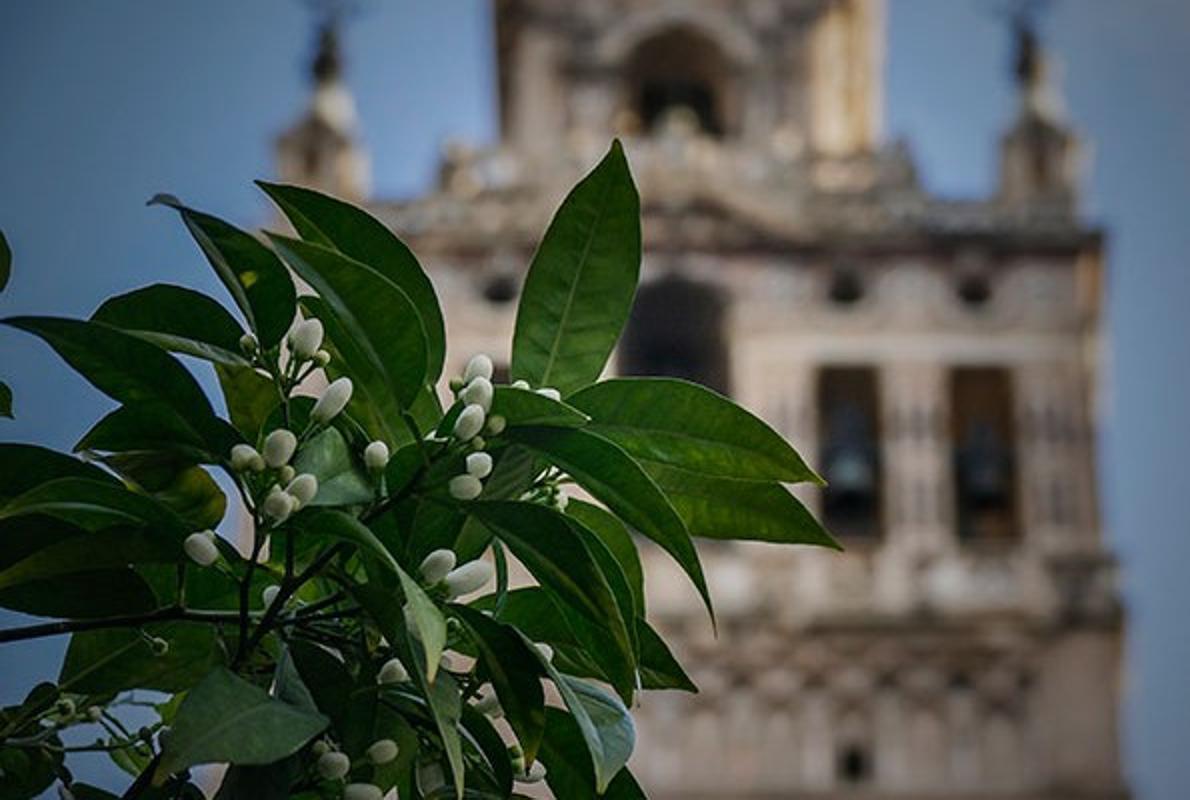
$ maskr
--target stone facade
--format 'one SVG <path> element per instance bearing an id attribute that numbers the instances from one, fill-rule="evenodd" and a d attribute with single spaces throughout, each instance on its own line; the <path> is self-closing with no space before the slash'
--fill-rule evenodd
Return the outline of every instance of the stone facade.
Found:
<path id="1" fill-rule="evenodd" d="M 991 198 L 940 200 L 919 183 L 907 149 L 881 139 L 883 6 L 877 0 L 500 0 L 495 5 L 502 139 L 484 148 L 451 147 L 442 159 L 439 184 L 418 199 L 369 205 L 416 250 L 435 282 L 449 321 L 449 371 L 481 350 L 507 362 L 520 275 L 561 196 L 617 135 L 623 137 L 643 198 L 645 257 L 640 299 L 615 368 L 705 379 L 766 418 L 824 472 L 834 488 L 798 492 L 840 534 L 846 553 L 753 544 L 706 543 L 701 549 L 721 620 L 717 640 L 689 584 L 663 553 L 646 550 L 651 617 L 677 650 L 702 693 L 646 695 L 636 710 L 641 737 L 633 768 L 654 798 L 882 798 L 1104 800 L 1128 797 L 1119 770 L 1117 715 L 1122 623 L 1112 557 L 1104 550 L 1097 512 L 1094 391 L 1099 354 L 1102 234 L 1078 215 L 1077 142 L 1046 81 L 1044 54 L 1025 23 L 1018 25 L 1020 109 L 1002 141 L 1002 183 Z M 281 177 L 354 198 L 362 193 L 359 175 L 332 165 L 363 163 L 346 126 L 319 138 L 333 164 L 291 155 L 307 146 L 309 117 L 282 140 Z"/>

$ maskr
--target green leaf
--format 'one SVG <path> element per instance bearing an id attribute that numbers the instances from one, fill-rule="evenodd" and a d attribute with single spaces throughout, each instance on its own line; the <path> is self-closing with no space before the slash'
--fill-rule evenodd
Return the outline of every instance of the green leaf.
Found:
<path id="1" fill-rule="evenodd" d="M 239 341 L 244 332 L 239 324 L 217 301 L 197 291 L 169 284 L 154 284 L 107 300 L 92 314 L 92 320 L 105 323 L 137 335 L 165 349 L 229 366 L 247 366 L 248 362 L 239 352 Z"/>
<path id="2" fill-rule="evenodd" d="M 0 746 L 0 796 L 10 800 L 21 800 L 38 797 L 53 784 L 62 765 L 63 753 L 43 748 L 15 747 Z M 60 742 L 56 736 L 48 742 L 60 747 Z"/>
<path id="3" fill-rule="evenodd" d="M 295 707 L 270 696 L 263 690 L 223 668 L 217 668 L 188 693 L 179 710 L 155 774 L 154 783 L 160 785 L 167 776 L 194 765 L 207 763 L 268 764 L 295 753 L 308 741 L 327 727 L 328 720 L 325 716 Z"/>
<path id="4" fill-rule="evenodd" d="M 346 335 L 334 337 L 334 344 L 353 372 L 357 367 L 379 375 L 391 393 L 406 410 L 413 404 L 426 382 L 427 342 L 416 308 L 402 289 L 372 269 L 334 250 L 277 235 L 269 235 L 274 247 L 295 272 L 314 288 Z"/>
<path id="5" fill-rule="evenodd" d="M 645 800 L 645 794 L 626 767 L 622 769 L 600 790 L 584 754 L 584 733 L 579 719 L 559 709 L 549 708 L 547 712 L 547 734 L 540 758 L 547 769 L 546 780 L 554 797 L 572 800 Z"/>
<path id="6" fill-rule="evenodd" d="M 438 300 L 431 281 L 407 246 L 385 225 L 360 208 L 307 188 L 256 181 L 258 185 L 274 200 L 303 240 L 335 249 L 376 271 L 401 289 L 411 300 L 425 331 L 427 350 L 427 381 L 434 384 L 441 375 L 445 352 L 445 327 Z"/>
<path id="7" fill-rule="evenodd" d="M 556 401 L 532 391 L 504 386 L 496 386 L 494 393 L 490 416 L 504 416 L 509 426 L 521 427 L 525 426 L 564 427 L 576 428 L 586 425 L 589 419 L 586 415 L 566 403 Z"/>
<path id="8" fill-rule="evenodd" d="M 373 731 L 377 709 L 376 676 L 363 669 L 358 679 L 354 678 L 340 654 L 322 646 L 295 638 L 290 644 L 289 649 L 303 683 L 308 689 L 318 708 L 330 718 L 342 749 L 353 757 L 360 757 L 375 739 Z"/>
<path id="9" fill-rule="evenodd" d="M 515 630 L 465 606 L 453 605 L 451 609 L 469 630 L 478 649 L 480 661 L 490 679 L 504 713 L 528 761 L 535 760 L 545 723 L 544 696 L 540 679 L 546 675 L 536 655 Z"/>
<path id="10" fill-rule="evenodd" d="M 75 619 L 90 619 L 119 615 L 143 613 L 153 610 L 158 606 L 156 596 L 143 578 L 130 568 L 115 569 L 99 569 L 56 576 L 25 582 L 0 591 L 0 607 L 38 616 Z"/>
<path id="11" fill-rule="evenodd" d="M 133 689 L 148 689 L 166 692 L 181 692 L 197 684 L 221 659 L 214 626 L 204 623 L 178 621 L 144 626 L 142 630 L 148 635 L 162 638 L 170 644 L 165 655 L 156 655 L 143 635 L 136 628 L 116 628 L 76 633 L 71 638 L 58 680 L 62 690 L 99 695 Z"/>
<path id="12" fill-rule="evenodd" d="M 343 512 L 331 510 L 321 510 L 310 514 L 304 513 L 295 518 L 295 524 L 313 533 L 319 533 L 352 542 L 374 557 L 397 577 L 407 604 L 425 655 L 425 671 L 429 681 L 434 681 L 446 640 L 446 622 L 438 608 L 414 579 L 409 576 L 372 532 L 355 518 Z"/>
<path id="13" fill-rule="evenodd" d="M 338 506 L 367 504 L 375 498 L 376 492 L 362 466 L 356 462 L 342 434 L 336 428 L 326 428 L 303 445 L 293 465 L 298 474 L 306 473 L 313 474 L 318 480 L 318 492 L 309 505 L 316 506 Z"/>
<path id="14" fill-rule="evenodd" d="M 536 428 L 508 429 L 504 436 L 533 450 L 569 474 L 585 489 L 625 521 L 666 550 L 689 575 L 713 618 L 711 601 L 697 552 L 681 518 L 649 475 L 618 445 L 582 429 L 571 430 Z"/>
<path id="15" fill-rule="evenodd" d="M 11 269 L 12 255 L 11 250 L 3 231 L 0 231 L 0 293 L 5 289 L 9 281 L 11 274 Z"/>
<path id="16" fill-rule="evenodd" d="M 415 658 L 410 660 L 413 665 L 412 676 L 424 695 L 443 746 L 451 770 L 456 797 L 461 799 L 464 795 L 465 767 L 458 727 L 460 722 L 462 701 L 459 686 L 449 673 L 443 672 L 435 679 L 424 671 L 421 662 Z M 409 649 L 413 648 L 413 636 L 408 636 Z"/>
<path id="17" fill-rule="evenodd" d="M 66 477 L 81 477 L 114 484 L 119 484 L 110 474 L 95 466 L 72 456 L 34 445 L 11 443 L 0 443 L 0 503 L 21 494 L 34 487 L 54 479 Z"/>
<path id="18" fill-rule="evenodd" d="M 231 421 L 247 441 L 254 442 L 259 438 L 262 427 L 272 411 L 280 402 L 277 389 L 272 380 L 250 367 L 233 367 L 216 363 L 215 369 Z"/>
<path id="19" fill-rule="evenodd" d="M 232 444 L 240 439 L 237 432 L 221 420 L 214 419 L 209 422 L 205 436 L 193 428 L 169 407 L 159 403 L 140 403 L 118 407 L 100 420 L 75 445 L 75 452 L 91 451 L 111 453 L 125 453 L 143 451 L 173 454 L 201 463 L 218 463 L 225 457 Z M 220 440 L 223 444 L 211 444 Z"/>
<path id="20" fill-rule="evenodd" d="M 176 199 L 167 195 L 156 195 L 149 204 L 162 204 L 176 209 L 211 265 L 249 322 L 263 349 L 267 350 L 277 345 L 290 328 L 294 318 L 296 302 L 296 290 L 289 274 L 274 253 L 253 236 L 213 216 L 187 208 Z"/>
<path id="21" fill-rule="evenodd" d="M 723 540 L 747 540 L 823 546 L 839 550 L 840 546 L 789 490 L 779 483 L 735 480 L 692 473 L 657 464 L 648 464 L 646 470 L 662 489 L 686 524 L 692 535 Z"/>
<path id="22" fill-rule="evenodd" d="M 597 379 L 601 373 L 627 319 L 638 280 L 641 254 L 640 203 L 621 144 L 616 140 L 605 158 L 568 194 L 546 232 L 528 271 L 518 308 L 512 351 L 511 376 L 526 380 L 535 387 L 552 386 L 566 394 Z"/>
<path id="23" fill-rule="evenodd" d="M 152 525 L 161 535 L 179 542 L 190 531 L 180 518 L 168 508 L 148 497 L 130 491 L 119 485 L 87 478 L 61 478 L 40 485 L 9 501 L 0 511 L 0 520 L 23 515 L 40 514 L 51 516 L 92 531 L 118 525 Z"/>
<path id="24" fill-rule="evenodd" d="M 0 380 L 0 417 L 14 419 L 13 410 L 13 394 L 11 388 L 4 382 Z"/>
<path id="25" fill-rule="evenodd" d="M 291 784 L 301 776 L 301 763 L 299 757 L 293 756 L 277 762 L 263 765 L 233 765 L 228 768 L 213 800 L 295 800 L 296 796 L 290 792 Z"/>
<path id="26" fill-rule="evenodd" d="M 592 416 L 590 430 L 614 442 L 638 460 L 661 463 L 695 472 L 732 478 L 765 479 L 792 483 L 809 481 L 822 485 L 821 479 L 780 435 L 761 420 L 714 391 L 686 381 L 664 378 L 624 378 L 605 381 L 587 387 L 568 398 L 568 402 Z"/>
<path id="27" fill-rule="evenodd" d="M 637 619 L 637 630 L 641 648 L 641 661 L 640 672 L 643 689 L 676 689 L 697 694 L 698 689 L 672 654 L 665 642 L 655 630 L 643 619 Z"/>
<path id="28" fill-rule="evenodd" d="M 560 600 L 593 624 L 607 629 L 622 652 L 631 660 L 633 650 L 626 623 L 604 573 L 581 536 L 572 528 L 566 517 L 541 505 L 512 501 L 487 501 L 470 504 L 469 511 L 503 541 L 539 582 Z"/>
<path id="29" fill-rule="evenodd" d="M 205 442 L 213 452 L 225 452 L 235 440 L 229 440 L 227 426 L 217 419 L 209 402 L 196 381 L 179 361 L 158 347 L 132 335 L 102 323 L 50 317 L 16 317 L 4 320 L 5 324 L 33 333 L 46 341 L 76 370 L 98 389 L 119 402 L 132 406 L 146 404 L 159 407 L 171 415 L 171 421 L 177 429 L 190 431 L 195 440 Z"/>
<path id="30" fill-rule="evenodd" d="M 491 769 L 491 776 L 501 798 L 509 797 L 512 790 L 514 778 L 509 754 L 503 739 L 487 716 L 477 711 L 465 702 L 462 707 L 461 723 L 464 731 L 478 752 L 482 754 Z M 542 713 L 544 725 L 544 708 Z"/>
<path id="31" fill-rule="evenodd" d="M 599 538 L 616 559 L 631 589 L 633 600 L 634 616 L 644 616 L 645 610 L 644 575 L 637 547 L 630 533 L 621 521 L 614 515 L 602 508 L 586 502 L 571 498 L 567 504 L 566 513 L 576 519 L 591 532 Z"/>
<path id="32" fill-rule="evenodd" d="M 91 572 L 101 569 L 121 569 L 132 564 L 173 563 L 183 555 L 179 540 L 147 528 L 116 527 L 94 533 L 67 526 L 41 516 L 32 516 L 24 518 L 4 520 L 0 525 L 0 537 L 5 549 L 0 561 L 0 590 L 80 572 Z"/>

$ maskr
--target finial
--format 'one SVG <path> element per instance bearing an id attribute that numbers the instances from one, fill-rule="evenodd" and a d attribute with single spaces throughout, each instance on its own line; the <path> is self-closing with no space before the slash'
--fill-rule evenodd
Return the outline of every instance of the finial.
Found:
<path id="1" fill-rule="evenodd" d="M 317 51 L 312 64 L 311 74 L 316 83 L 324 83 L 336 80 L 341 76 L 342 61 L 339 47 L 338 28 L 338 20 L 335 16 L 324 20 L 319 26 Z"/>

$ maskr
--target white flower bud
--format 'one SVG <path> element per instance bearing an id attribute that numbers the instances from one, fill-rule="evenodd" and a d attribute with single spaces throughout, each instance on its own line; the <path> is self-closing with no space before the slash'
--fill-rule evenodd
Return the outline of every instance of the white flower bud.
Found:
<path id="1" fill-rule="evenodd" d="M 259 348 L 259 343 L 256 337 L 251 333 L 244 333 L 239 340 L 239 345 L 242 352 L 246 355 L 251 355 L 256 353 Z"/>
<path id="2" fill-rule="evenodd" d="M 319 757 L 331 751 L 331 745 L 324 739 L 320 739 L 311 746 L 311 752 L 315 757 Z"/>
<path id="3" fill-rule="evenodd" d="M 286 488 L 286 493 L 293 497 L 296 502 L 295 510 L 309 504 L 314 498 L 318 491 L 318 481 L 314 475 L 306 473 L 295 476 Z"/>
<path id="4" fill-rule="evenodd" d="M 347 785 L 344 789 L 343 796 L 343 800 L 382 800 L 383 796 L 383 792 L 378 786 L 367 783 L 353 783 Z"/>
<path id="5" fill-rule="evenodd" d="M 493 462 L 491 456 L 485 452 L 476 452 L 468 455 L 465 461 L 467 473 L 479 479 L 487 478 L 491 473 L 493 468 Z"/>
<path id="6" fill-rule="evenodd" d="M 478 377 L 482 377 L 490 381 L 494 369 L 492 360 L 486 354 L 478 354 L 471 358 L 465 368 L 462 378 L 463 384 L 468 384 Z"/>
<path id="7" fill-rule="evenodd" d="M 500 718 L 504 714 L 495 692 L 483 694 L 473 705 L 474 709 L 479 712 L 493 718 Z"/>
<path id="8" fill-rule="evenodd" d="M 230 453 L 230 460 L 233 470 L 240 472 L 261 469 L 265 466 L 262 457 L 251 445 L 241 443 L 233 446 Z"/>
<path id="9" fill-rule="evenodd" d="M 325 424 L 337 416 L 346 406 L 352 395 L 353 385 L 349 377 L 340 377 L 331 383 L 324 391 L 311 412 L 311 420 L 320 424 Z"/>
<path id="10" fill-rule="evenodd" d="M 295 509 L 296 501 L 294 497 L 281 490 L 278 486 L 274 486 L 264 500 L 262 507 L 265 515 L 278 524 L 288 518 Z"/>
<path id="11" fill-rule="evenodd" d="M 398 746 L 392 739 L 382 739 L 375 742 L 367 749 L 366 754 L 369 760 L 376 765 L 381 765 L 390 762 L 396 758 L 398 753 Z"/>
<path id="12" fill-rule="evenodd" d="M 314 355 L 313 359 L 317 366 L 324 367 L 330 363 L 332 356 L 326 349 L 319 349 Z"/>
<path id="13" fill-rule="evenodd" d="M 459 392 L 463 389 L 465 385 L 461 377 L 454 377 L 450 379 L 448 384 L 451 392 L 457 396 Z"/>
<path id="14" fill-rule="evenodd" d="M 448 484 L 449 493 L 455 499 L 463 501 L 468 501 L 476 499 L 482 492 L 483 487 L 481 481 L 472 475 L 468 474 L 464 474 L 455 477 L 450 480 Z"/>
<path id="15" fill-rule="evenodd" d="M 264 588 L 261 593 L 263 604 L 266 609 L 272 606 L 276 600 L 280 592 L 280 586 L 276 585 L 269 585 Z"/>
<path id="16" fill-rule="evenodd" d="M 531 387 L 529 383 L 526 380 L 520 379 L 515 381 L 511 384 L 511 388 L 525 390 L 529 390 Z"/>
<path id="17" fill-rule="evenodd" d="M 190 534 L 184 541 L 184 550 L 187 556 L 201 566 L 209 566 L 218 560 L 220 554 L 216 545 L 204 532 Z"/>
<path id="18" fill-rule="evenodd" d="M 103 717 L 103 710 L 100 706 L 92 705 L 86 709 L 86 713 L 89 720 L 93 722 L 97 722 Z"/>
<path id="19" fill-rule="evenodd" d="M 535 761 L 526 772 L 521 773 L 515 776 L 515 780 L 521 783 L 531 784 L 540 782 L 544 779 L 547 773 L 546 767 L 539 761 Z"/>
<path id="20" fill-rule="evenodd" d="M 494 392 L 494 388 L 490 380 L 481 376 L 474 379 L 463 389 L 459 396 L 464 403 L 480 405 L 486 413 L 490 410 Z"/>
<path id="21" fill-rule="evenodd" d="M 160 657 L 167 655 L 170 649 L 170 645 L 168 641 L 160 637 L 150 637 L 148 643 L 153 655 Z"/>
<path id="22" fill-rule="evenodd" d="M 364 461 L 367 468 L 374 472 L 382 471 L 386 466 L 390 457 L 390 452 L 388 446 L 382 441 L 377 440 L 368 444 L 364 451 Z"/>
<path id="23" fill-rule="evenodd" d="M 558 389 L 547 387 L 536 389 L 536 393 L 555 401 L 561 401 L 561 395 Z"/>
<path id="24" fill-rule="evenodd" d="M 484 425 L 486 413 L 482 406 L 475 404 L 470 404 L 463 409 L 456 420 L 453 432 L 456 437 L 463 441 L 469 440 L 479 434 Z"/>
<path id="25" fill-rule="evenodd" d="M 554 504 L 558 511 L 565 511 L 569 501 L 569 496 L 561 492 L 555 497 Z"/>
<path id="26" fill-rule="evenodd" d="M 293 354 L 302 360 L 308 360 L 314 357 L 321 347 L 324 335 L 323 325 L 316 317 L 300 321 L 292 328 L 288 336 L 288 343 Z"/>
<path id="27" fill-rule="evenodd" d="M 552 662 L 554 655 L 554 650 L 548 643 L 535 643 L 535 646 L 545 661 Z"/>
<path id="28" fill-rule="evenodd" d="M 525 770 L 524 755 L 523 751 L 519 745 L 515 743 L 507 747 L 513 773 L 517 775 L 523 774 Z"/>
<path id="29" fill-rule="evenodd" d="M 294 454 L 297 446 L 297 437 L 289 430 L 282 428 L 273 431 L 266 437 L 263 447 L 263 457 L 268 467 L 278 469 L 286 465 Z"/>
<path id="30" fill-rule="evenodd" d="M 500 434 L 506 429 L 507 421 L 505 417 L 501 415 L 494 415 L 488 418 L 487 424 L 485 430 L 490 435 L 495 436 Z"/>
<path id="31" fill-rule="evenodd" d="M 456 566 L 456 554 L 450 549 L 438 549 L 427 555 L 423 560 L 419 568 L 419 572 L 426 584 L 432 586 L 443 580 L 446 576 Z"/>
<path id="32" fill-rule="evenodd" d="M 335 780 L 340 779 L 346 776 L 350 770 L 351 765 L 350 758 L 345 754 L 334 750 L 320 755 L 317 762 L 317 770 L 324 779 Z"/>
<path id="33" fill-rule="evenodd" d="M 482 588 L 494 578 L 494 569 L 488 562 L 481 560 L 475 560 L 458 567 L 447 574 L 443 581 L 447 593 L 452 599 L 464 595 L 469 594 Z"/>
<path id="34" fill-rule="evenodd" d="M 398 658 L 392 658 L 383 664 L 377 675 L 377 680 L 381 685 L 404 682 L 409 679 L 409 675 L 406 669 Z"/>
<path id="35" fill-rule="evenodd" d="M 296 471 L 292 465 L 287 464 L 278 470 L 278 478 L 281 483 L 285 483 L 287 484 L 293 480 L 296 475 Z"/>

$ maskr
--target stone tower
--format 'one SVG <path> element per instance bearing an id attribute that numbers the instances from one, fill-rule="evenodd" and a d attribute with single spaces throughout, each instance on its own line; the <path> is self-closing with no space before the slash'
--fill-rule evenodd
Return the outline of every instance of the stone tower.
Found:
<path id="1" fill-rule="evenodd" d="M 559 200 L 616 135 L 624 139 L 643 198 L 645 253 L 642 289 L 614 366 L 620 373 L 688 376 L 730 394 L 783 432 L 829 479 L 830 489 L 802 494 L 847 547 L 846 554 L 755 544 L 705 543 L 701 550 L 721 621 L 717 641 L 688 584 L 663 554 L 649 552 L 650 617 L 672 641 L 702 693 L 646 695 L 637 711 L 641 737 L 633 768 L 656 800 L 742 800 L 749 798 L 1036 800 L 1117 800 L 1128 796 L 1119 771 L 1117 712 L 1122 615 L 1097 515 L 1094 390 L 1099 352 L 1102 234 L 1077 215 L 1077 142 L 1047 81 L 1045 54 L 1028 24 L 1017 25 L 1020 111 L 1002 141 L 1002 185 L 990 198 L 935 198 L 919 183 L 907 149 L 881 140 L 883 3 L 866 0 L 496 0 L 495 12 L 502 134 L 494 146 L 447 149 L 435 188 L 412 202 L 373 201 L 370 207 L 412 245 L 428 268 L 446 308 L 453 370 L 480 350 L 507 360 L 520 275 Z"/>

